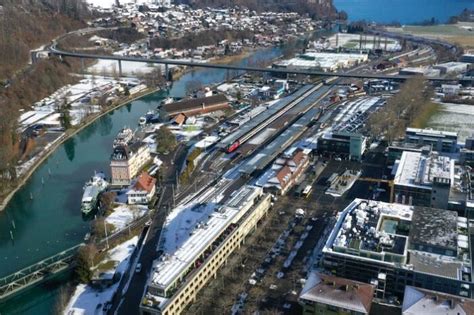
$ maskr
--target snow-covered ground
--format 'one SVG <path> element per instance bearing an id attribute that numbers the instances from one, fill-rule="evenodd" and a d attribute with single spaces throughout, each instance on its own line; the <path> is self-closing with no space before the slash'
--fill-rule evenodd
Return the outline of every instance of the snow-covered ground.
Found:
<path id="1" fill-rule="evenodd" d="M 125 60 L 122 64 L 122 75 L 136 75 L 145 74 L 150 72 L 155 69 L 161 69 L 159 65 L 151 65 L 147 63 L 141 62 L 125 62 Z M 117 61 L 111 60 L 99 60 L 98 62 L 88 68 L 87 70 L 89 73 L 102 74 L 106 74 L 110 75 L 114 72 L 118 73 L 119 70 Z"/>
<path id="2" fill-rule="evenodd" d="M 148 207 L 144 205 L 130 205 L 122 204 L 115 208 L 112 214 L 106 217 L 106 222 L 115 226 L 119 230 L 125 228 L 128 224 L 137 219 L 145 215 L 148 211 Z"/>
<path id="3" fill-rule="evenodd" d="M 18 120 L 22 128 L 37 124 L 42 124 L 48 126 L 60 127 L 60 116 L 57 112 L 59 106 L 65 102 L 70 105 L 70 113 L 72 125 L 78 125 L 88 114 L 100 112 L 100 106 L 91 104 L 91 97 L 95 96 L 114 89 L 118 86 L 118 82 L 112 78 L 108 77 L 95 77 L 89 76 L 75 84 L 62 87 L 49 96 L 38 102 L 33 105 L 32 110 L 23 113 Z M 124 79 L 120 79 L 121 82 L 136 85 L 135 81 Z"/>
<path id="4" fill-rule="evenodd" d="M 63 313 L 69 315 L 75 315 L 82 314 L 86 315 L 91 314 L 105 314 L 102 310 L 104 305 L 112 300 L 112 298 L 119 286 L 120 280 L 106 289 L 101 291 L 93 289 L 93 288 L 87 285 L 81 284 L 77 286 L 75 291 Z M 108 254 L 108 258 L 107 260 L 120 262 L 119 263 L 116 268 L 115 272 L 122 275 L 128 268 L 131 256 L 135 249 L 138 242 L 138 237 L 136 236 L 112 249 Z"/>
<path id="5" fill-rule="evenodd" d="M 452 104 L 441 104 L 441 110 L 428 121 L 427 126 L 428 128 L 432 128 L 438 130 L 459 132 L 459 141 L 464 142 L 467 137 L 472 135 L 474 131 L 474 106 L 470 105 L 456 104 Z"/>

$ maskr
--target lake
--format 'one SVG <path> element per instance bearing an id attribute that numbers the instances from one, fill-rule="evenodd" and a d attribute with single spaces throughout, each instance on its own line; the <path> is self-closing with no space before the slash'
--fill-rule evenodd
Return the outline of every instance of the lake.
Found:
<path id="1" fill-rule="evenodd" d="M 379 23 L 388 23 L 397 21 L 403 24 L 411 24 L 430 19 L 433 17 L 441 23 L 445 23 L 452 15 L 457 15 L 465 8 L 474 9 L 474 0 L 333 0 L 335 7 L 340 11 L 342 10 L 349 14 L 349 21 L 363 20 L 372 21 Z"/>

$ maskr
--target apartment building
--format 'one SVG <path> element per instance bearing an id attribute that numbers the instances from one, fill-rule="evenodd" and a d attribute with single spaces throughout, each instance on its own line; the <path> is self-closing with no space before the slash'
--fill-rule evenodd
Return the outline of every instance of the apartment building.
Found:
<path id="1" fill-rule="evenodd" d="M 140 142 L 135 142 L 129 145 L 120 145 L 115 147 L 111 156 L 111 161 L 110 165 L 111 169 L 111 182 L 112 186 L 126 186 L 131 184 L 133 178 L 137 176 L 139 172 L 145 165 L 151 161 L 150 149 L 147 145 Z"/>
<path id="2" fill-rule="evenodd" d="M 244 186 L 234 194 L 230 200 L 223 205 L 218 205 L 212 202 L 206 203 L 199 202 L 191 205 L 184 205 L 177 208 L 168 216 L 164 225 L 159 245 L 161 257 L 153 263 L 153 268 L 140 307 L 141 315 L 156 314 L 162 314 L 167 315 L 183 313 L 188 305 L 196 300 L 198 292 L 210 281 L 215 278 L 218 270 L 226 261 L 229 256 L 244 242 L 246 236 L 256 228 L 257 223 L 267 212 L 271 206 L 271 195 L 263 192 L 262 188 L 251 186 Z"/>

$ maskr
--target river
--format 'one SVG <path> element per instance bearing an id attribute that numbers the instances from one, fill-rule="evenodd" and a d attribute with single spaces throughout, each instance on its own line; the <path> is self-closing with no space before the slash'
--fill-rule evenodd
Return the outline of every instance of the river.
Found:
<path id="1" fill-rule="evenodd" d="M 411 24 L 431 19 L 433 17 L 441 23 L 446 23 L 450 16 L 458 15 L 465 8 L 474 9 L 474 0 L 379 0 L 333 0 L 335 7 L 340 11 L 342 10 L 346 12 L 350 21 L 363 20 L 380 23 L 390 23 L 396 21 L 402 24 Z"/>
<path id="2" fill-rule="evenodd" d="M 161 99 L 165 96 L 165 92 L 158 92 L 130 103 L 103 116 L 63 144 L 38 168 L 27 182 L 15 195 L 4 211 L 0 213 L 0 277 L 7 275 L 82 242 L 85 235 L 89 231 L 90 222 L 83 219 L 80 210 L 80 202 L 82 195 L 82 186 L 95 171 L 104 171 L 109 175 L 109 162 L 114 136 L 125 126 L 135 127 L 140 116 L 149 110 L 155 108 Z M 23 294 L 13 298 L 0 306 L 0 314 L 48 314 L 53 312 L 56 298 L 64 279 L 55 283 L 51 283 L 26 290 Z M 169 95 L 175 97 L 184 97 L 187 81 L 200 81 L 203 85 L 217 83 L 225 80 L 226 71 L 217 69 L 201 69 L 187 73 L 174 83 Z M 251 60 L 270 60 L 281 55 L 281 48 L 273 48 L 258 51 L 234 64 L 245 65 Z M 13 234 L 14 240 L 10 239 L 10 230 Z"/>

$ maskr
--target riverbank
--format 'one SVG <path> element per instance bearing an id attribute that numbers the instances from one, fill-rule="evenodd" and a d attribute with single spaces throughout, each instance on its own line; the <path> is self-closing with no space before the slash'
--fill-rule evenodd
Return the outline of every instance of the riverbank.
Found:
<path id="1" fill-rule="evenodd" d="M 58 149 L 58 147 L 85 128 L 87 127 L 98 119 L 112 111 L 117 109 L 143 97 L 159 91 L 159 88 L 148 88 L 146 90 L 126 99 L 127 100 L 120 101 L 115 105 L 111 106 L 97 114 L 94 114 L 90 116 L 73 129 L 69 129 L 48 148 L 40 154 L 41 156 L 32 164 L 30 169 L 26 173 L 22 175 L 17 184 L 8 192 L 0 203 L 0 212 L 4 210 L 15 194 L 28 180 L 38 167 L 53 153 Z"/>

